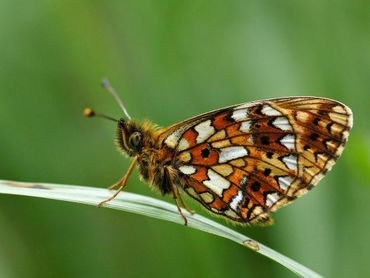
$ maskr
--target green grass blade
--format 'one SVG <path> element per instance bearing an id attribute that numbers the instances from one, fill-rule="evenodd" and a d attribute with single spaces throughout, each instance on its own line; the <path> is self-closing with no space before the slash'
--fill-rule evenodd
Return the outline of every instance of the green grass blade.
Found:
<path id="1" fill-rule="evenodd" d="M 0 193 L 7 194 L 35 197 L 87 204 L 95 206 L 101 201 L 111 196 L 111 192 L 105 189 L 81 186 L 44 183 L 15 182 L 13 181 L 0 180 Z M 229 239 L 273 260 L 284 266 L 301 277 L 323 277 L 306 267 L 268 247 L 252 239 L 229 228 L 207 218 L 197 214 L 191 215 L 184 210 L 184 213 L 188 220 L 188 226 L 192 228 L 200 230 L 222 237 Z M 180 224 L 184 223 L 175 206 L 169 203 L 149 197 L 126 192 L 122 192 L 113 200 L 104 206 L 107 207 L 147 216 Z"/>

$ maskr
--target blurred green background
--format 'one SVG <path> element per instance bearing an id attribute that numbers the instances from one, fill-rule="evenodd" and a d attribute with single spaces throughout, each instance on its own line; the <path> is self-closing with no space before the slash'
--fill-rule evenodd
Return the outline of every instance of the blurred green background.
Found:
<path id="1" fill-rule="evenodd" d="M 0 178 L 21 181 L 38 181 L 106 187 L 117 180 L 129 165 L 129 160 L 119 155 L 113 144 L 115 125 L 107 121 L 82 118 L 82 108 L 89 106 L 114 117 L 120 117 L 121 112 L 110 96 L 100 88 L 101 77 L 108 77 L 119 92 L 131 114 L 139 119 L 148 118 L 161 125 L 166 126 L 212 109 L 258 99 L 291 95 L 313 95 L 333 98 L 348 104 L 354 111 L 354 128 L 342 158 L 317 188 L 291 205 L 274 214 L 275 224 L 270 227 L 235 228 L 328 277 L 369 277 L 370 219 L 370 122 L 370 1 L 164 1 L 12 1 L 0 0 Z M 269 260 L 229 241 L 175 224 L 107 209 L 33 198 L 0 195 L 0 277 L 296 277 L 289 271 Z M 128 191 L 162 198 L 139 181 L 135 172 L 129 182 Z M 199 212 L 205 213 L 196 203 L 189 201 L 191 206 Z"/>

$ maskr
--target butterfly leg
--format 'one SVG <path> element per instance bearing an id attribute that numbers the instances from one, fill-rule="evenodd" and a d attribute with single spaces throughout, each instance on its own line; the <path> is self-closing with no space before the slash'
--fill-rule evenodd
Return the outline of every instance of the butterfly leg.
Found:
<path id="1" fill-rule="evenodd" d="M 177 194 L 183 207 L 192 215 L 196 212 L 192 210 L 187 206 L 187 205 L 182 197 L 181 193 L 180 192 L 176 186 L 175 188 L 177 192 Z"/>
<path id="2" fill-rule="evenodd" d="M 186 217 L 183 213 L 179 204 L 178 197 L 177 199 L 178 194 L 180 196 L 178 193 L 177 189 L 172 184 L 172 191 L 173 197 L 176 203 L 177 208 L 179 213 L 183 219 L 184 221 L 184 225 L 186 226 L 188 222 Z M 181 197 L 180 198 L 181 200 Z"/>
<path id="3" fill-rule="evenodd" d="M 112 185 L 108 187 L 108 190 L 112 190 L 121 185 L 124 178 L 125 177 L 122 178 L 118 181 L 116 182 Z"/>
<path id="4" fill-rule="evenodd" d="M 110 186 L 107 188 L 110 190 L 112 190 L 121 185 L 124 177 L 122 178 L 121 179 Z"/>
<path id="5" fill-rule="evenodd" d="M 128 178 L 132 172 L 136 163 L 138 158 L 136 157 L 134 157 L 134 158 L 126 173 L 123 177 L 122 179 L 121 179 L 110 187 L 109 188 L 109 189 L 113 189 L 119 186 L 119 187 L 115 193 L 110 197 L 104 200 L 97 205 L 100 207 L 106 203 L 114 199 L 123 189 L 126 186 Z"/>

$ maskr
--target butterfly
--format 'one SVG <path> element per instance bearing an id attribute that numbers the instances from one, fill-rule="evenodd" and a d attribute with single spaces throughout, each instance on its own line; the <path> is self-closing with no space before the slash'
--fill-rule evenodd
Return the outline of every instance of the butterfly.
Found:
<path id="1" fill-rule="evenodd" d="M 316 97 L 287 97 L 261 100 L 227 107 L 196 116 L 166 128 L 160 128 L 148 121 L 138 122 L 132 120 L 115 91 L 106 80 L 105 86 L 113 95 L 122 109 L 127 119 L 122 118 L 117 121 L 116 143 L 121 152 L 133 158 L 131 164 L 123 178 L 109 188 L 118 188 L 114 195 L 98 205 L 102 205 L 111 200 L 125 187 L 129 176 L 136 165 L 141 178 L 162 194 L 171 194 L 175 201 L 179 212 L 186 225 L 187 221 L 180 204 L 190 212 L 181 195 L 184 191 L 209 211 L 234 222 L 250 224 L 272 223 L 271 213 L 288 204 L 314 187 L 332 167 L 341 154 L 346 143 L 352 124 L 352 112 L 346 105 L 331 99 Z M 96 115 L 111 119 L 105 115 L 97 114 L 90 109 L 85 109 L 85 116 Z"/>

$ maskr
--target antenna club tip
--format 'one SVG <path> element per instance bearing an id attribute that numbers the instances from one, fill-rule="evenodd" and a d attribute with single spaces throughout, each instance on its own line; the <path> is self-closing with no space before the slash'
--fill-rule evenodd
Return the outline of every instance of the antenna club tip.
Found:
<path id="1" fill-rule="evenodd" d="M 108 79 L 103 79 L 101 82 L 101 84 L 103 88 L 107 88 L 111 87 L 111 85 Z"/>
<path id="2" fill-rule="evenodd" d="M 91 108 L 88 107 L 84 109 L 83 113 L 85 117 L 92 117 L 96 114 L 95 113 Z"/>

